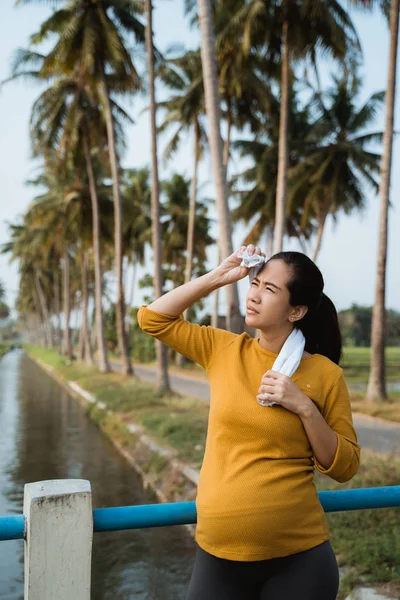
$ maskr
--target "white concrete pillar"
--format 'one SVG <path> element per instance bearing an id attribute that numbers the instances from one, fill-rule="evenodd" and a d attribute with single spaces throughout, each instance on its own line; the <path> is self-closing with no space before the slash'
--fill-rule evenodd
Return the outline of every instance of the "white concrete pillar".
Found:
<path id="1" fill-rule="evenodd" d="M 90 600 L 91 554 L 92 550 L 93 524 L 92 502 L 90 482 L 85 480 L 72 480 L 52 480 L 26 484 L 24 496 L 24 514 L 26 521 L 25 550 L 25 589 L 24 600 Z"/>

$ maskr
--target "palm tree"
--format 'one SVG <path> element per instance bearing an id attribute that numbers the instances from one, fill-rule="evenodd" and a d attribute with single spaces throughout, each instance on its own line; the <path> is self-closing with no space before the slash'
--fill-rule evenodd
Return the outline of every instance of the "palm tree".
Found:
<path id="1" fill-rule="evenodd" d="M 123 210 L 126 217 L 124 222 L 123 237 L 123 244 L 128 263 L 132 264 L 134 272 L 138 264 L 143 266 L 145 261 L 145 250 L 146 246 L 151 247 L 152 239 L 151 198 L 151 187 L 149 182 L 150 172 L 148 167 L 136 169 L 124 169 L 122 177 L 122 186 L 121 190 L 123 202 Z M 127 306 L 132 307 L 133 301 L 133 285 L 130 292 L 127 296 L 128 299 Z"/>
<path id="2" fill-rule="evenodd" d="M 219 226 L 219 236 L 221 251 L 224 256 L 228 256 L 233 253 L 231 224 L 229 210 L 227 190 L 226 171 L 223 160 L 223 149 L 220 131 L 220 98 L 218 86 L 217 65 L 215 49 L 215 37 L 213 25 L 213 16 L 211 4 L 211 0 L 198 0 L 198 8 L 201 37 L 201 52 L 206 108 L 209 124 L 209 141 L 216 188 L 216 198 Z M 237 283 L 226 286 L 227 310 L 227 329 L 241 334 L 243 327 L 243 319 L 240 313 L 238 289 Z"/>
<path id="3" fill-rule="evenodd" d="M 334 86 L 325 94 L 316 93 L 313 102 L 314 106 L 318 111 L 314 122 L 311 126 L 308 135 L 303 138 L 304 158 L 289 169 L 289 207 L 303 205 L 301 228 L 305 229 L 314 217 L 318 223 L 317 240 L 312 260 L 316 261 L 320 248 L 326 220 L 329 215 L 336 219 L 338 212 L 342 210 L 348 215 L 354 209 L 362 210 L 365 206 L 365 183 L 377 191 L 378 185 L 375 177 L 379 172 L 380 154 L 367 149 L 370 142 L 381 141 L 382 133 L 366 133 L 373 121 L 383 101 L 384 96 L 383 92 L 373 94 L 359 109 L 354 102 L 361 89 L 360 79 L 354 74 L 345 73 L 341 78 L 334 77 Z"/>
<path id="4" fill-rule="evenodd" d="M 269 249 L 269 255 L 273 255 L 273 249 L 276 205 L 275 199 L 278 168 L 280 120 L 279 99 L 270 100 L 270 112 L 258 128 L 262 131 L 255 140 L 237 140 L 232 144 L 241 157 L 251 158 L 253 164 L 244 171 L 232 178 L 232 189 L 239 201 L 238 205 L 232 212 L 232 217 L 234 224 L 240 221 L 248 225 L 252 220 L 254 223 L 241 244 L 259 243 L 264 234 L 266 245 Z M 308 140 L 312 126 L 311 121 L 311 103 L 301 107 L 294 88 L 292 88 L 289 106 L 289 114 L 291 149 L 289 167 L 294 169 L 302 159 L 310 142 Z M 296 237 L 306 252 L 305 243 L 310 237 L 314 230 L 313 224 L 309 222 L 301 229 L 303 202 L 301 198 L 296 198 L 296 202 L 292 202 L 286 217 L 285 229 L 290 237 Z M 240 182 L 245 187 L 238 190 Z"/>
<path id="5" fill-rule="evenodd" d="M 65 1 L 63 8 L 54 12 L 42 25 L 40 31 L 30 39 L 34 45 L 40 44 L 51 35 L 57 35 L 57 41 L 45 60 L 44 72 L 50 75 L 61 74 L 69 75 L 79 71 L 95 89 L 100 100 L 106 123 L 108 150 L 113 184 L 115 264 L 117 279 L 117 300 L 116 309 L 119 346 L 123 361 L 124 374 L 132 374 L 132 367 L 127 347 L 125 327 L 125 309 L 122 261 L 123 254 L 122 241 L 122 218 L 117 149 L 112 94 L 133 94 L 141 88 L 141 83 L 127 46 L 129 36 L 133 37 L 136 43 L 144 44 L 144 27 L 137 18 L 137 14 L 142 12 L 141 5 L 127 0 L 95 0 L 91 3 L 84 0 Z"/>
<path id="6" fill-rule="evenodd" d="M 383 154 L 381 166 L 380 201 L 381 199 L 380 212 L 377 268 L 375 295 L 375 300 L 372 317 L 371 336 L 371 366 L 366 397 L 370 401 L 387 401 L 385 352 L 386 330 L 386 313 L 385 309 L 386 295 L 386 276 L 388 233 L 388 214 L 391 172 L 393 141 L 395 96 L 396 85 L 400 0 L 380 0 L 376 3 L 372 0 L 361 0 L 357 3 L 365 7 L 370 7 L 377 3 L 389 18 L 390 39 L 387 92 L 386 96 L 386 118 L 383 142 Z"/>
<path id="7" fill-rule="evenodd" d="M 151 211 L 152 217 L 152 242 L 154 262 L 154 290 L 156 298 L 161 297 L 163 288 L 162 257 L 160 218 L 159 187 L 157 143 L 156 109 L 155 90 L 155 59 L 153 41 L 153 35 L 152 0 L 145 0 L 147 22 L 146 25 L 146 40 L 148 75 L 148 81 L 150 100 L 150 117 L 151 139 L 152 166 L 151 170 L 152 174 L 152 186 L 151 191 L 152 207 Z M 157 385 L 159 390 L 164 393 L 171 393 L 168 372 L 168 364 L 167 347 L 160 341 L 156 339 L 157 373 Z"/>
<path id="8" fill-rule="evenodd" d="M 190 225 L 192 207 L 189 202 L 189 194 L 190 181 L 179 174 L 175 174 L 167 181 L 163 182 L 162 188 L 165 198 L 163 205 L 165 216 L 162 227 L 164 243 L 163 252 L 163 263 L 166 267 L 166 278 L 172 282 L 172 286 L 176 287 L 186 282 L 187 273 L 185 271 L 187 260 L 187 231 Z M 192 263 L 192 272 L 197 278 L 206 272 L 207 248 L 216 241 L 209 236 L 210 220 L 207 215 L 207 202 L 197 201 L 195 208 L 195 216 L 193 232 Z M 194 307 L 189 307 L 185 312 L 185 318 L 194 317 L 195 313 Z M 182 366 L 186 360 L 183 355 L 177 354 L 177 364 Z M 198 303 L 201 308 L 204 304 Z"/>
<path id="9" fill-rule="evenodd" d="M 96 103 L 96 99 L 80 74 L 60 78 L 49 88 L 43 92 L 33 106 L 31 120 L 31 137 L 34 150 L 36 154 L 54 155 L 55 167 L 66 172 L 76 171 L 81 164 L 85 162 L 92 210 L 92 222 L 95 277 L 95 293 L 97 344 L 99 355 L 99 367 L 102 372 L 110 371 L 104 337 L 104 325 L 102 301 L 102 284 L 99 201 L 91 149 L 93 147 L 104 147 L 106 139 L 103 120 Z M 40 80 L 46 76 L 46 57 L 27 51 L 20 50 L 14 63 L 13 78 L 27 76 Z M 25 72 L 20 68 L 30 63 L 40 66 L 36 71 Z M 113 107 L 114 113 L 123 114 L 125 120 L 129 118 L 114 101 Z M 68 257 L 64 256 L 65 267 L 64 277 L 68 279 Z M 119 131 L 121 127 L 117 120 Z"/>
<path id="10" fill-rule="evenodd" d="M 175 287 L 184 283 L 186 258 L 185 256 L 187 227 L 190 216 L 189 198 L 190 180 L 175 172 L 169 180 L 163 182 L 162 189 L 165 198 L 163 205 L 162 233 L 165 240 L 165 246 L 163 250 L 163 263 L 168 265 L 169 279 Z M 209 235 L 210 225 L 210 219 L 207 215 L 208 200 L 198 200 L 196 206 L 194 244 L 194 252 L 193 271 L 195 276 L 199 277 L 205 273 L 207 257 L 207 248 L 216 241 Z"/>
<path id="11" fill-rule="evenodd" d="M 243 34 L 243 50 L 246 55 L 252 48 L 263 50 L 264 59 L 271 67 L 271 73 L 275 72 L 277 63 L 281 65 L 281 98 L 278 169 L 276 193 L 275 252 L 282 249 L 286 213 L 289 152 L 288 137 L 289 105 L 291 82 L 293 75 L 291 65 L 295 60 L 309 58 L 315 66 L 317 50 L 328 52 L 338 59 L 343 59 L 352 51 L 359 48 L 356 33 L 349 17 L 337 0 L 275 0 L 271 3 L 264 0 L 252 0 L 238 11 L 232 21 L 232 26 L 236 31 L 242 24 Z"/>
<path id="12" fill-rule="evenodd" d="M 146 246 L 151 247 L 152 237 L 151 198 L 150 174 L 149 169 L 147 167 L 139 169 L 125 169 L 123 172 L 121 193 L 123 201 L 123 210 L 126 217 L 124 221 L 123 240 L 123 244 L 128 263 L 133 265 L 133 271 L 130 292 L 126 294 L 129 310 L 133 305 L 133 296 L 137 265 L 144 265 L 145 261 L 145 250 Z M 131 325 L 131 321 L 129 319 L 127 329 L 128 344 L 130 340 Z"/>
<path id="13" fill-rule="evenodd" d="M 23 223 L 10 225 L 11 240 L 2 246 L 2 253 L 11 255 L 10 261 L 19 260 L 20 284 L 30 288 L 29 297 L 39 320 L 43 343 L 50 349 L 53 345 L 50 302 L 48 293 L 51 288 L 49 282 L 52 265 L 48 258 L 52 253 L 53 248 L 61 249 L 63 245 L 60 236 L 60 229 L 48 230 L 43 223 L 39 223 L 31 210 L 24 215 Z M 65 346 L 66 354 L 71 357 L 70 347 Z M 68 324 L 67 319 L 65 330 Z"/>
<path id="14" fill-rule="evenodd" d="M 164 152 L 165 160 L 171 159 L 181 142 L 183 134 L 188 131 L 193 131 L 193 171 L 189 204 L 189 217 L 187 231 L 185 277 L 184 284 L 192 279 L 195 218 L 198 182 L 198 167 L 206 146 L 207 137 L 203 122 L 204 110 L 204 96 L 203 81 L 201 71 L 201 60 L 199 51 L 190 51 L 179 57 L 170 60 L 161 70 L 161 76 L 163 83 L 176 92 L 174 96 L 169 97 L 167 101 L 158 104 L 159 107 L 166 110 L 165 120 L 158 131 L 163 132 L 172 125 L 177 124 L 178 126 L 173 136 L 169 142 Z M 187 309 L 183 315 L 187 319 Z"/>

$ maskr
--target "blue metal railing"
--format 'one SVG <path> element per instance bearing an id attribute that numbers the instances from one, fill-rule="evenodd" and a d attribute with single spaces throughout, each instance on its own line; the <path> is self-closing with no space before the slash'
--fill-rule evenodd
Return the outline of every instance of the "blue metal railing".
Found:
<path id="1" fill-rule="evenodd" d="M 93 509 L 94 532 L 132 529 L 197 523 L 197 515 L 195 502 L 182 502 Z M 383 508 L 400 506 L 400 486 L 382 487 L 327 491 L 318 492 L 319 499 L 325 512 L 332 512 L 376 508 Z M 25 519 L 23 515 L 0 517 L 0 541 L 24 538 Z"/>

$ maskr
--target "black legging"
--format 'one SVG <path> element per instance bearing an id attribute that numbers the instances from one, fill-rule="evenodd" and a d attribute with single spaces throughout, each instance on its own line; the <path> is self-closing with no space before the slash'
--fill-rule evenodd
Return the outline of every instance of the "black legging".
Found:
<path id="1" fill-rule="evenodd" d="M 258 561 L 247 562 L 222 559 L 209 554 L 197 545 L 195 562 L 186 600 L 336 600 L 339 584 L 339 573 L 335 555 L 328 540 L 311 549 L 284 557 Z"/>

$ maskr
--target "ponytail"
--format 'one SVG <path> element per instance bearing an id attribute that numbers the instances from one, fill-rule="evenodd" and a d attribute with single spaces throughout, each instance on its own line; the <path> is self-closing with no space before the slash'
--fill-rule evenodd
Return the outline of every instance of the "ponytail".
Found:
<path id="1" fill-rule="evenodd" d="M 323 293 L 324 283 L 322 274 L 317 266 L 308 256 L 299 252 L 290 251 L 275 254 L 268 260 L 281 260 L 291 269 L 291 276 L 287 283 L 287 287 L 290 294 L 290 305 L 295 306 L 307 306 L 308 310 L 306 314 L 301 320 L 297 321 L 295 326 L 301 330 L 306 339 L 305 350 L 312 354 L 318 353 L 325 356 L 338 365 L 342 356 L 342 340 L 336 308 L 328 296 Z"/>
<path id="2" fill-rule="evenodd" d="M 314 309 L 309 309 L 306 314 L 301 320 L 296 322 L 296 326 L 301 330 L 306 339 L 305 350 L 312 354 L 318 353 L 327 357 L 338 365 L 342 356 L 342 338 L 339 325 L 337 312 L 335 306 L 328 296 L 323 293 L 319 303 Z"/>

